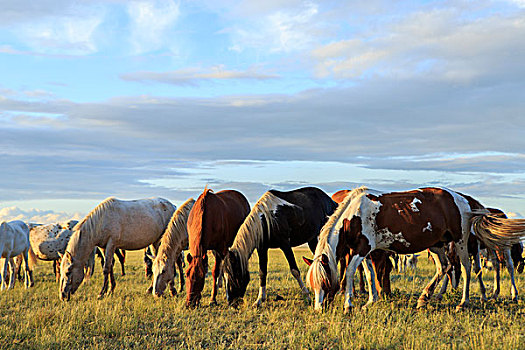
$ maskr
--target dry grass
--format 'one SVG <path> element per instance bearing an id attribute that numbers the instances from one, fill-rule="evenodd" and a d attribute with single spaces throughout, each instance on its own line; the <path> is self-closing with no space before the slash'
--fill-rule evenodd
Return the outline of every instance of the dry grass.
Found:
<path id="1" fill-rule="evenodd" d="M 522 325 L 525 311 L 524 302 L 510 303 L 508 275 L 504 272 L 501 300 L 480 304 L 477 284 L 472 283 L 472 308 L 456 314 L 455 308 L 460 298 L 460 292 L 449 292 L 441 302 L 432 300 L 427 310 L 419 311 L 415 309 L 417 298 L 423 286 L 431 277 L 433 266 L 422 258 L 419 271 L 392 275 L 393 293 L 391 298 L 381 301 L 366 311 L 357 307 L 351 316 L 342 316 L 342 296 L 338 297 L 333 307 L 321 314 L 314 313 L 303 299 L 281 252 L 273 249 L 270 253 L 268 284 L 268 302 L 260 309 L 251 308 L 251 304 L 256 298 L 258 289 L 257 260 L 256 254 L 250 261 L 251 281 L 245 303 L 238 309 L 227 308 L 223 291 L 218 295 L 219 306 L 207 306 L 211 283 L 208 278 L 201 307 L 192 311 L 185 308 L 183 295 L 156 300 L 144 292 L 148 285 L 143 273 L 141 252 L 129 252 L 127 259 L 127 276 L 117 276 L 117 288 L 114 294 L 102 300 L 95 299 L 102 282 L 99 265 L 93 279 L 80 287 L 69 303 L 60 302 L 50 263 L 41 263 L 35 272 L 36 286 L 26 291 L 19 282 L 13 291 L 0 293 L 0 348 L 70 349 L 85 348 L 93 349 L 124 348 L 151 349 L 174 348 L 259 348 L 264 349 L 287 348 L 337 348 L 354 349 L 389 348 L 393 349 L 430 348 L 446 349 L 465 348 L 487 349 L 502 348 L 524 348 L 525 332 Z M 357 298 L 356 305 L 363 305 L 366 301 L 364 296 Z M 518 276 L 518 288 L 523 290 L 523 276 Z M 298 262 L 301 254 L 309 254 L 304 251 L 296 252 Z M 284 296 L 284 301 L 276 301 L 276 295 Z M 486 279 L 488 288 L 492 287 L 492 280 Z M 307 268 L 301 263 L 303 275 Z"/>

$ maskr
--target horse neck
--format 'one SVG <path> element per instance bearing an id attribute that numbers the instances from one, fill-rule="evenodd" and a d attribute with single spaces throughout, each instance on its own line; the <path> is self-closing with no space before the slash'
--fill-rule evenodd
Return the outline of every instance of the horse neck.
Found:
<path id="1" fill-rule="evenodd" d="M 97 243 L 96 237 L 93 237 L 93 235 L 83 232 L 79 229 L 74 231 L 73 235 L 71 237 L 66 249 L 75 259 L 84 265 L 88 258 L 93 251 Z"/>

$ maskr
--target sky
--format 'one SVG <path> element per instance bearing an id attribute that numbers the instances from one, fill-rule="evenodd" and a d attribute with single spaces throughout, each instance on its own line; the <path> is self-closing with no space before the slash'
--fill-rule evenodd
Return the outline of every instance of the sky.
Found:
<path id="1" fill-rule="evenodd" d="M 381 190 L 407 190 L 424 186 L 443 186 L 472 195 L 487 206 L 501 208 L 515 218 L 525 216 L 525 0 L 478 1 L 400 1 L 198 0 L 189 1 L 55 0 L 0 0 L 0 220 L 22 220 L 46 223 L 82 217 L 107 196 L 129 199 L 161 196 L 178 205 L 190 197 L 197 197 L 206 185 L 214 190 L 240 189 L 252 204 L 268 189 L 288 190 L 309 185 L 320 187 L 328 193 L 364 185 Z"/>

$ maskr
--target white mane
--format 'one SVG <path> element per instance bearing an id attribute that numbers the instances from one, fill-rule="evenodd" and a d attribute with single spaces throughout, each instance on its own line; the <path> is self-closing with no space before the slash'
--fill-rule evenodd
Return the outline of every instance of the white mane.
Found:
<path id="1" fill-rule="evenodd" d="M 157 256 L 166 259 L 174 255 L 172 253 L 180 253 L 188 243 L 188 239 L 187 222 L 189 214 L 195 202 L 194 198 L 190 198 L 181 205 L 174 213 L 171 218 L 167 228 L 163 235 Z"/>
<path id="2" fill-rule="evenodd" d="M 102 218 L 105 211 L 112 208 L 119 200 L 114 197 L 109 197 L 100 203 L 74 227 L 72 236 L 69 241 L 66 250 L 73 254 L 74 251 L 80 243 L 80 233 L 82 232 L 84 238 L 92 239 L 96 232 L 99 225 L 102 225 Z"/>
<path id="3" fill-rule="evenodd" d="M 319 287 L 323 281 L 328 280 L 327 272 L 321 265 L 321 258 L 324 253 L 328 258 L 328 262 L 331 273 L 331 279 L 329 282 L 333 285 L 337 285 L 337 272 L 336 249 L 339 238 L 339 229 L 342 225 L 342 221 L 345 213 L 354 200 L 368 193 L 369 189 L 364 186 L 351 190 L 347 195 L 344 200 L 340 203 L 335 211 L 329 218 L 321 230 L 313 261 L 307 273 L 307 282 L 313 284 L 310 286 L 314 289 L 314 285 Z"/>
<path id="4" fill-rule="evenodd" d="M 272 224 L 275 224 L 274 211 L 281 205 L 294 206 L 294 205 L 276 196 L 269 191 L 268 191 L 259 199 L 250 212 L 239 229 L 234 241 L 230 249 L 232 251 L 238 251 L 243 272 L 246 271 L 249 258 L 253 252 L 254 249 L 260 247 L 263 241 L 263 236 L 264 232 L 262 224 L 262 214 L 265 217 L 267 225 L 268 234 L 269 236 Z"/>

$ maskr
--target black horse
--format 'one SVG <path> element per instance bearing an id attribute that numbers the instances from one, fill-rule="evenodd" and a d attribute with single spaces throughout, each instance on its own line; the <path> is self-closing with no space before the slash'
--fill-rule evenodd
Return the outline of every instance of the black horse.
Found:
<path id="1" fill-rule="evenodd" d="M 230 304 L 236 299 L 243 297 L 250 279 L 248 268 L 248 261 L 253 251 L 257 249 L 259 260 L 259 268 L 260 286 L 258 298 L 254 305 L 260 306 L 266 298 L 266 283 L 268 252 L 268 248 L 281 248 L 287 260 L 292 274 L 303 292 L 309 300 L 309 293 L 302 280 L 291 248 L 308 242 L 310 250 L 314 253 L 317 243 L 318 236 L 322 227 L 338 205 L 328 195 L 318 188 L 306 187 L 286 192 L 271 190 L 265 193 L 254 206 L 237 233 L 236 237 L 225 258 L 222 269 L 226 280 L 227 299 Z"/>

